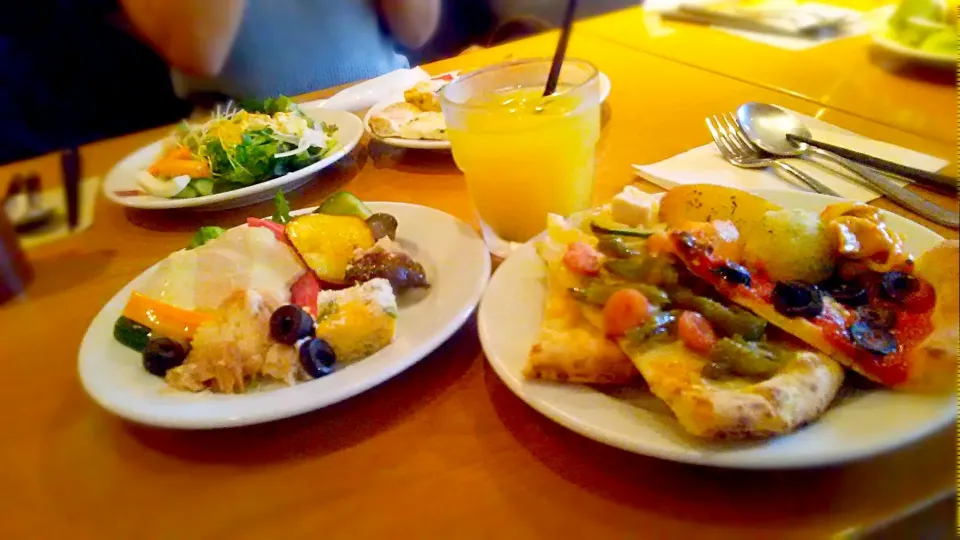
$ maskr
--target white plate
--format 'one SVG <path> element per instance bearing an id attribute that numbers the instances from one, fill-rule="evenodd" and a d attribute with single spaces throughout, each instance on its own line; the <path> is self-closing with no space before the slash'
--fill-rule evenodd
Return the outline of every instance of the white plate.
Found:
<path id="1" fill-rule="evenodd" d="M 437 140 L 427 140 L 407 139 L 392 137 L 382 138 L 373 133 L 369 126 L 371 116 L 378 113 L 389 105 L 400 102 L 404 100 L 402 91 L 378 103 L 369 109 L 362 121 L 364 129 L 372 138 L 379 140 L 389 145 L 404 148 L 441 150 L 450 149 L 450 142 L 447 140 L 435 141 Z M 611 90 L 611 83 L 609 77 L 601 71 L 598 76 L 599 82 L 599 98 L 601 104 L 607 99 Z"/>
<path id="2" fill-rule="evenodd" d="M 895 10 L 895 6 L 889 6 L 878 14 L 879 22 L 871 28 L 870 33 L 873 42 L 879 47 L 906 60 L 933 67 L 948 69 L 956 69 L 958 60 L 957 54 L 941 53 L 930 52 L 907 46 L 887 36 L 889 18 Z"/>
<path id="3" fill-rule="evenodd" d="M 297 188 L 309 182 L 314 174 L 336 162 L 352 150 L 360 140 L 364 129 L 358 117 L 348 112 L 319 108 L 310 108 L 303 112 L 315 121 L 336 125 L 339 129 L 335 135 L 337 146 L 323 159 L 297 171 L 264 182 L 227 192 L 186 199 L 163 198 L 146 195 L 123 197 L 116 195 L 115 191 L 137 190 L 136 174 L 154 162 L 162 148 L 162 141 L 158 141 L 135 151 L 116 164 L 104 179 L 103 188 L 105 196 L 112 201 L 123 206 L 142 209 L 161 209 L 194 208 L 209 210 L 219 210 L 243 206 L 269 199 L 280 189 L 286 192 Z"/>
<path id="4" fill-rule="evenodd" d="M 796 468 L 829 465 L 862 458 L 904 446 L 955 422 L 957 415 L 956 395 L 934 396 L 882 391 L 862 391 L 839 400 L 818 420 L 794 433 L 767 441 L 718 443 L 700 440 L 685 433 L 663 403 L 640 389 L 609 390 L 604 392 L 590 386 L 524 380 L 522 373 L 528 352 L 538 335 L 545 292 L 545 268 L 531 244 L 527 244 L 510 256 L 496 271 L 481 302 L 478 315 L 480 339 L 489 362 L 506 385 L 519 397 L 544 415 L 586 437 L 636 453 L 681 462 L 722 467 L 754 469 Z M 919 253 L 937 244 L 941 239 L 937 234 L 900 216 L 884 213 L 891 227 L 904 233 L 910 250 Z M 838 199 L 816 194 L 784 191 L 760 191 L 759 195 L 786 207 L 818 211 Z"/>
<path id="5" fill-rule="evenodd" d="M 385 381 L 411 366 L 438 347 L 464 323 L 476 306 L 489 277 L 490 259 L 484 243 L 467 224 L 441 211 L 421 206 L 398 203 L 369 203 L 371 210 L 393 214 L 399 222 L 398 238 L 425 267 L 431 286 L 426 292 L 414 291 L 400 297 L 396 337 L 393 343 L 372 356 L 346 366 L 325 377 L 288 387 L 284 386 L 238 395 L 181 392 L 169 388 L 162 379 L 148 374 L 142 367 L 140 355 L 115 341 L 112 336 L 112 329 L 131 293 L 156 267 L 151 267 L 116 294 L 93 320 L 80 346 L 79 371 L 81 381 L 88 394 L 105 409 L 135 422 L 168 428 L 201 429 L 249 425 L 292 416 L 319 409 L 361 393 Z"/>

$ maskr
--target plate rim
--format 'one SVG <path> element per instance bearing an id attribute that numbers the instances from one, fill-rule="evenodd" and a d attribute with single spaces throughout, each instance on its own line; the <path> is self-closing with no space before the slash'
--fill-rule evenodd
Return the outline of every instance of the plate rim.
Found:
<path id="1" fill-rule="evenodd" d="M 496 318 L 487 316 L 488 291 L 495 287 L 498 276 L 508 264 L 517 251 L 500 265 L 491 277 L 483 297 L 477 309 L 477 324 L 479 337 L 485 358 L 504 385 L 519 399 L 544 416 L 570 430 L 592 440 L 633 453 L 680 463 L 722 468 L 752 470 L 775 470 L 802 469 L 838 465 L 892 452 L 917 442 L 950 425 L 951 419 L 956 422 L 956 393 L 950 400 L 944 395 L 945 405 L 937 415 L 932 415 L 925 425 L 903 436 L 889 438 L 882 444 L 876 444 L 857 451 L 822 453 L 775 463 L 769 460 L 747 461 L 741 456 L 720 452 L 672 452 L 656 445 L 642 447 L 628 437 L 619 437 L 606 426 L 591 425 L 573 417 L 553 400 L 539 396 L 527 395 L 505 362 L 499 360 L 493 348 L 490 321 Z M 520 250 L 537 257 L 534 245 L 536 237 L 522 246 Z M 786 190 L 750 190 L 755 194 L 765 196 L 773 192 L 782 194 Z M 815 198 L 841 201 L 846 199 L 811 193 L 804 193 Z M 918 223 L 912 222 L 942 240 L 942 235 Z M 569 385 L 576 388 L 589 388 L 587 384 Z M 880 209 L 885 214 L 897 215 L 886 210 Z M 950 407 L 945 406 L 947 401 L 951 403 Z M 769 441 L 777 441 L 777 436 Z"/>
<path id="2" fill-rule="evenodd" d="M 329 167 L 350 153 L 361 140 L 364 130 L 357 123 L 361 121 L 356 115 L 343 111 L 318 107 L 310 111 L 320 111 L 319 114 L 330 114 L 339 117 L 334 121 L 339 128 L 343 124 L 353 124 L 354 132 L 352 137 L 345 141 L 337 139 L 338 145 L 333 152 L 318 161 L 303 168 L 275 178 L 231 191 L 185 199 L 165 198 L 155 197 L 149 198 L 117 196 L 110 188 L 111 178 L 122 173 L 120 167 L 130 161 L 134 161 L 137 155 L 153 147 L 159 148 L 167 136 L 135 149 L 116 162 L 104 178 L 101 189 L 105 197 L 113 203 L 129 208 L 144 210 L 162 210 L 192 208 L 199 208 L 226 203 L 248 196 L 252 196 L 276 188 L 283 189 L 283 187 Z"/>
<path id="3" fill-rule="evenodd" d="M 491 259 L 480 235 L 464 221 L 453 215 L 435 208 L 411 203 L 386 201 L 369 201 L 368 205 L 386 211 L 391 207 L 402 206 L 419 212 L 429 211 L 443 216 L 470 233 L 470 238 L 481 263 L 475 281 L 453 318 L 438 323 L 431 339 L 415 344 L 408 353 L 397 360 L 389 369 L 350 385 L 333 399 L 318 399 L 319 405 L 294 399 L 298 404 L 281 413 L 265 412 L 240 417 L 223 414 L 216 418 L 173 417 L 124 408 L 115 398 L 106 397 L 98 393 L 92 378 L 97 377 L 86 358 L 100 353 L 95 350 L 102 336 L 94 333 L 94 327 L 109 306 L 135 282 L 152 272 L 166 257 L 161 259 L 129 280 L 107 300 L 89 323 L 79 346 L 76 368 L 82 388 L 88 397 L 104 410 L 116 416 L 139 424 L 169 429 L 198 430 L 229 428 L 265 423 L 296 416 L 325 408 L 370 390 L 409 369 L 448 341 L 469 319 L 476 311 L 491 274 Z M 291 215 L 302 215 L 312 212 L 317 206 L 295 210 Z M 313 381 L 265 392 L 269 393 L 302 387 Z M 236 398 L 241 399 L 244 394 L 237 394 Z"/>
<path id="4" fill-rule="evenodd" d="M 451 150 L 451 145 L 449 140 L 438 141 L 417 139 L 406 139 L 395 137 L 380 137 L 373 132 L 369 125 L 370 117 L 388 106 L 403 101 L 397 99 L 397 94 L 377 102 L 369 108 L 362 119 L 364 131 L 373 139 L 395 147 L 414 149 L 443 150 Z M 603 72 L 598 70 L 598 78 L 600 82 L 600 93 L 599 100 L 600 104 L 604 103 L 609 96 L 612 88 L 612 84 L 608 76 Z"/>

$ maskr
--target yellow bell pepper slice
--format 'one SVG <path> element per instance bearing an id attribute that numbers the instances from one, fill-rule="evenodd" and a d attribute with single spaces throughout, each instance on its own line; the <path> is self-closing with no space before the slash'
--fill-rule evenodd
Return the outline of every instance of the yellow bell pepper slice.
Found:
<path id="1" fill-rule="evenodd" d="M 210 315 L 195 311 L 183 309 L 149 297 L 137 292 L 133 292 L 123 311 L 123 316 L 149 328 L 157 334 L 177 340 L 186 341 L 191 339 L 199 325 L 211 319 Z"/>

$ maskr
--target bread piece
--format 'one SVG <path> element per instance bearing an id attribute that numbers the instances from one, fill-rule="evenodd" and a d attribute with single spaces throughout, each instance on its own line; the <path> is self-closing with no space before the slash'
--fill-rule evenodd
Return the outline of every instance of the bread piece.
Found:
<path id="1" fill-rule="evenodd" d="M 400 102 L 389 105 L 377 113 L 372 115 L 369 120 L 369 126 L 372 132 L 377 136 L 382 138 L 393 137 L 400 137 L 400 130 L 402 126 L 408 123 L 420 114 L 420 110 L 415 106 L 405 102 Z"/>

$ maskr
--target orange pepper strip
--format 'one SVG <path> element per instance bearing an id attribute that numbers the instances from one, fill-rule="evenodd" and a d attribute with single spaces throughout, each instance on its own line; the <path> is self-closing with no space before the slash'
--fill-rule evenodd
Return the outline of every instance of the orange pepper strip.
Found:
<path id="1" fill-rule="evenodd" d="M 156 176 L 167 177 L 171 178 L 182 175 L 186 175 L 192 178 L 204 178 L 210 176 L 209 166 L 204 162 L 196 160 L 163 159 L 153 164 L 148 172 Z M 156 172 L 151 171 L 156 169 Z"/>
<path id="2" fill-rule="evenodd" d="M 137 292 L 133 292 L 123 311 L 123 316 L 149 328 L 162 336 L 184 341 L 191 339 L 199 325 L 211 319 L 210 315 L 195 311 L 183 309 L 149 297 Z"/>

